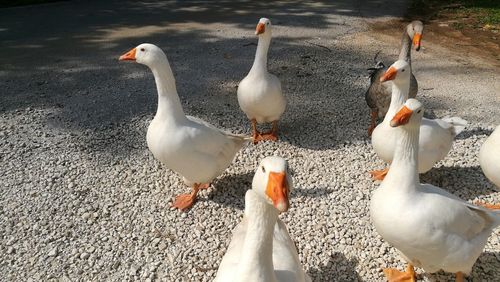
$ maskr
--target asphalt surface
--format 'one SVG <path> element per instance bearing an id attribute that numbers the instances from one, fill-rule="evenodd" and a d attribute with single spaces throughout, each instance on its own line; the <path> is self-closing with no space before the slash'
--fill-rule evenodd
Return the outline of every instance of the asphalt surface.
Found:
<path id="1" fill-rule="evenodd" d="M 219 1 L 212 3 L 192 1 L 145 2 L 127 1 L 68 1 L 44 5 L 0 9 L 0 277 L 8 281 L 100 281 L 109 280 L 212 281 L 229 241 L 232 229 L 241 220 L 245 190 L 249 188 L 255 167 L 263 156 L 279 155 L 289 159 L 296 188 L 292 195 L 291 209 L 282 217 L 298 247 L 302 264 L 314 281 L 384 281 L 380 268 L 390 266 L 405 267 L 396 251 L 380 238 L 370 222 L 368 210 L 370 194 L 378 185 L 370 180 L 367 171 L 385 166 L 374 154 L 366 132 L 369 122 L 369 111 L 363 98 L 368 82 L 366 68 L 372 66 L 373 54 L 382 49 L 381 57 L 388 65 L 397 57 L 400 34 L 389 36 L 373 32 L 370 28 L 371 21 L 385 21 L 403 15 L 408 1 L 345 1 L 304 3 L 300 1 L 247 2 Z M 155 43 L 166 52 L 176 77 L 177 87 L 186 113 L 204 119 L 221 128 L 240 133 L 250 132 L 249 123 L 237 105 L 236 86 L 249 70 L 254 58 L 256 39 L 253 32 L 259 17 L 269 17 L 274 25 L 268 68 L 280 78 L 289 103 L 281 124 L 280 142 L 246 146 L 237 156 L 233 165 L 207 190 L 201 193 L 200 201 L 187 214 L 169 209 L 173 196 L 188 190 L 179 177 L 156 161 L 147 148 L 145 138 L 147 126 L 155 111 L 157 99 L 153 76 L 145 66 L 117 61 L 118 56 L 143 42 Z M 476 157 L 482 143 L 500 121 L 500 82 L 497 68 L 471 54 L 451 53 L 443 46 L 424 41 L 423 50 L 414 56 L 413 67 L 421 89 L 417 97 L 423 101 L 429 116 L 457 115 L 469 121 L 470 125 L 457 139 L 448 157 L 422 177 L 422 181 L 438 185 L 466 200 L 500 202 L 500 192 L 483 176 Z M 500 243 L 497 229 L 470 275 L 473 281 L 493 281 L 500 276 Z M 442 273 L 429 275 L 418 270 L 419 278 L 428 281 L 451 280 L 454 276 Z"/>

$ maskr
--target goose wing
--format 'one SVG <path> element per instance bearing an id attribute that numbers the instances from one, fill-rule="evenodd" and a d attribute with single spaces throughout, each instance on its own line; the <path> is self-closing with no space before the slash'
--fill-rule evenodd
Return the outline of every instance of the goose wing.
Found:
<path id="1" fill-rule="evenodd" d="M 296 245 L 291 238 L 285 225 L 279 218 L 275 226 L 273 238 L 273 263 L 278 281 L 311 281 L 310 277 L 305 273 L 299 259 Z"/>
<path id="2" fill-rule="evenodd" d="M 246 236 L 248 223 L 244 216 L 242 220 L 233 231 L 231 241 L 223 258 L 219 267 L 216 277 L 215 281 L 220 282 L 230 281 L 234 281 L 234 274 L 238 267 L 240 261 L 245 238 Z"/>

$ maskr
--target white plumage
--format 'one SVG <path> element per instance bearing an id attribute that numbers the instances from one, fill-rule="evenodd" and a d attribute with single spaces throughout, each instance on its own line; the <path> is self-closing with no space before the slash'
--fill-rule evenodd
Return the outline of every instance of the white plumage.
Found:
<path id="1" fill-rule="evenodd" d="M 473 265 L 481 253 L 493 229 L 500 225 L 500 212 L 495 212 L 468 203 L 436 186 L 425 184 L 420 184 L 417 168 L 419 160 L 418 150 L 419 126 L 423 113 L 422 106 L 419 102 L 410 98 L 405 105 L 411 112 L 411 116 L 406 125 L 399 126 L 403 132 L 397 142 L 393 162 L 387 175 L 378 189 L 373 193 L 370 211 L 372 220 L 378 233 L 389 243 L 399 250 L 408 263 L 422 268 L 428 272 L 435 272 L 442 269 L 449 272 L 469 274 Z"/>
<path id="2" fill-rule="evenodd" d="M 288 198 L 288 192 L 292 187 L 292 180 L 288 174 L 286 161 L 278 157 L 268 157 L 262 161 L 255 174 L 251 190 L 247 191 L 245 198 L 245 211 L 243 221 L 234 229 L 231 242 L 219 267 L 215 281 L 220 282 L 228 282 L 243 281 L 247 282 L 262 281 L 270 282 L 277 281 L 283 282 L 306 281 L 311 281 L 308 275 L 304 272 L 299 259 L 295 245 L 290 236 L 285 225 L 278 217 L 278 204 L 273 205 L 275 199 L 271 198 L 268 192 L 271 180 L 270 173 L 284 173 L 284 186 L 279 188 L 288 190 L 285 194 Z"/>
<path id="3" fill-rule="evenodd" d="M 388 113 L 381 124 L 376 127 L 372 135 L 372 143 L 374 150 L 381 159 L 388 163 L 392 162 L 396 145 L 402 133 L 402 128 L 394 128 L 390 126 L 390 122 L 395 113 L 404 103 L 408 99 L 408 95 L 410 78 L 410 69 L 409 64 L 402 60 L 398 60 L 389 69 L 385 76 L 392 81 L 392 95 L 390 107 Z M 439 161 L 446 157 L 451 148 L 455 136 L 461 132 L 468 123 L 459 117 L 451 117 L 453 118 L 433 119 L 423 118 L 420 126 L 419 151 L 419 165 L 418 169 L 419 173 L 423 173 L 429 170 Z"/>
<path id="4" fill-rule="evenodd" d="M 186 184 L 193 185 L 193 193 L 178 196 L 173 206 L 183 209 L 190 207 L 196 199 L 196 195 L 202 184 L 208 184 L 219 175 L 230 165 L 236 154 L 247 141 L 252 138 L 225 132 L 200 119 L 185 115 L 176 90 L 175 80 L 167 58 L 163 51 L 155 45 L 149 44 L 141 44 L 120 58 L 122 60 L 134 60 L 149 67 L 154 75 L 158 93 L 158 106 L 156 114 L 148 127 L 147 136 L 148 147 L 155 157 L 169 168 L 182 176 Z"/>
<path id="5" fill-rule="evenodd" d="M 268 72 L 267 65 L 267 54 L 271 40 L 272 33 L 271 28 L 271 23 L 269 19 L 263 18 L 258 23 L 256 32 L 259 36 L 258 44 L 254 62 L 252 67 L 249 73 L 239 84 L 237 92 L 238 101 L 241 109 L 252 122 L 252 126 L 254 142 L 267 139 L 274 140 L 277 138 L 277 122 L 285 111 L 286 105 L 286 101 L 281 88 L 281 84 L 278 78 L 274 75 Z M 262 135 L 256 131 L 256 123 L 268 123 L 273 121 L 273 129 L 271 133 Z"/>
<path id="6" fill-rule="evenodd" d="M 483 172 L 489 180 L 495 184 L 497 188 L 500 188 L 500 124 L 486 140 L 483 144 L 480 151 L 479 156 L 479 162 Z"/>

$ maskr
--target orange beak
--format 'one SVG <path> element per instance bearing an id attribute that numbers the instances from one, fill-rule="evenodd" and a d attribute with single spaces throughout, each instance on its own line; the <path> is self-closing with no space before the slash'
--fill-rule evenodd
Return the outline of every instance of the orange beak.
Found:
<path id="1" fill-rule="evenodd" d="M 408 123 L 412 115 L 413 111 L 408 108 L 405 106 L 403 106 L 396 114 L 390 123 L 391 127 L 397 127 Z"/>
<path id="2" fill-rule="evenodd" d="M 380 79 L 380 82 L 383 82 L 395 79 L 396 75 L 397 75 L 397 71 L 394 67 L 390 67 L 384 74 Z"/>
<path id="3" fill-rule="evenodd" d="M 132 49 L 126 53 L 120 56 L 119 59 L 121 61 L 126 60 L 130 60 L 135 61 L 136 59 L 136 48 L 134 48 Z"/>
<path id="4" fill-rule="evenodd" d="M 289 190 L 288 189 L 288 185 L 285 172 L 278 173 L 274 172 L 269 173 L 268 183 L 266 189 L 266 195 L 272 200 L 273 204 L 279 212 L 284 212 L 288 210 L 289 206 L 288 194 Z"/>
<path id="5" fill-rule="evenodd" d="M 258 23 L 258 25 L 256 27 L 255 35 L 259 35 L 265 32 L 265 24 L 263 23 Z"/>
<path id="6" fill-rule="evenodd" d="M 419 51 L 421 46 L 421 39 L 422 35 L 420 33 L 416 33 L 413 38 L 413 44 L 415 48 L 416 51 Z"/>

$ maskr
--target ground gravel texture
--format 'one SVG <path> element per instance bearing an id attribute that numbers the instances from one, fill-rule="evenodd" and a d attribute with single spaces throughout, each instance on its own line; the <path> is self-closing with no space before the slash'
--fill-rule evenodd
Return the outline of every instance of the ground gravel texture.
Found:
<path id="1" fill-rule="evenodd" d="M 7 38 L 1 42 L 0 155 L 0 281 L 212 281 L 229 242 L 232 230 L 242 218 L 245 191 L 250 188 L 253 171 L 261 158 L 275 154 L 289 160 L 294 182 L 290 210 L 281 216 L 297 244 L 301 261 L 313 281 L 384 281 L 381 267 L 405 267 L 396 251 L 378 236 L 369 219 L 369 199 L 377 184 L 371 181 L 367 171 L 385 166 L 373 151 L 366 133 L 369 122 L 369 112 L 363 97 L 368 82 L 366 68 L 372 66 L 372 56 L 381 49 L 381 58 L 390 64 L 397 55 L 399 33 L 393 37 L 372 33 L 369 22 L 400 15 L 401 7 L 392 5 L 388 11 L 369 1 L 306 4 L 301 2 L 246 3 L 202 4 L 197 2 L 167 3 L 115 1 L 82 3 L 77 1 L 40 6 L 0 10 L 1 30 Z M 268 66 L 281 80 L 289 105 L 281 123 L 280 142 L 245 146 L 225 173 L 215 180 L 210 189 L 202 191 L 195 207 L 185 213 L 169 208 L 174 196 L 187 190 L 180 177 L 156 161 L 146 147 L 145 133 L 156 107 L 156 91 L 152 74 L 145 66 L 117 62 L 118 56 L 141 42 L 155 43 L 165 50 L 176 75 L 178 89 L 186 113 L 202 118 L 221 128 L 240 133 L 249 133 L 249 123 L 237 106 L 236 84 L 247 74 L 253 60 L 256 40 L 253 30 L 260 16 L 268 16 L 275 26 Z M 455 54 L 424 39 L 424 49 L 415 56 L 413 67 L 420 86 L 419 99 L 424 102 L 429 116 L 459 115 L 471 123 L 457 139 L 449 155 L 422 177 L 422 181 L 437 185 L 468 201 L 500 202 L 500 193 L 482 174 L 477 158 L 480 147 L 495 125 L 500 123 L 499 70 L 469 54 Z M 470 281 L 500 281 L 500 243 L 497 228 L 473 269 Z M 419 268 L 417 277 L 425 281 L 446 281 L 454 279 L 449 273 L 425 274 Z M 21 25 L 18 18 L 30 14 Z"/>

